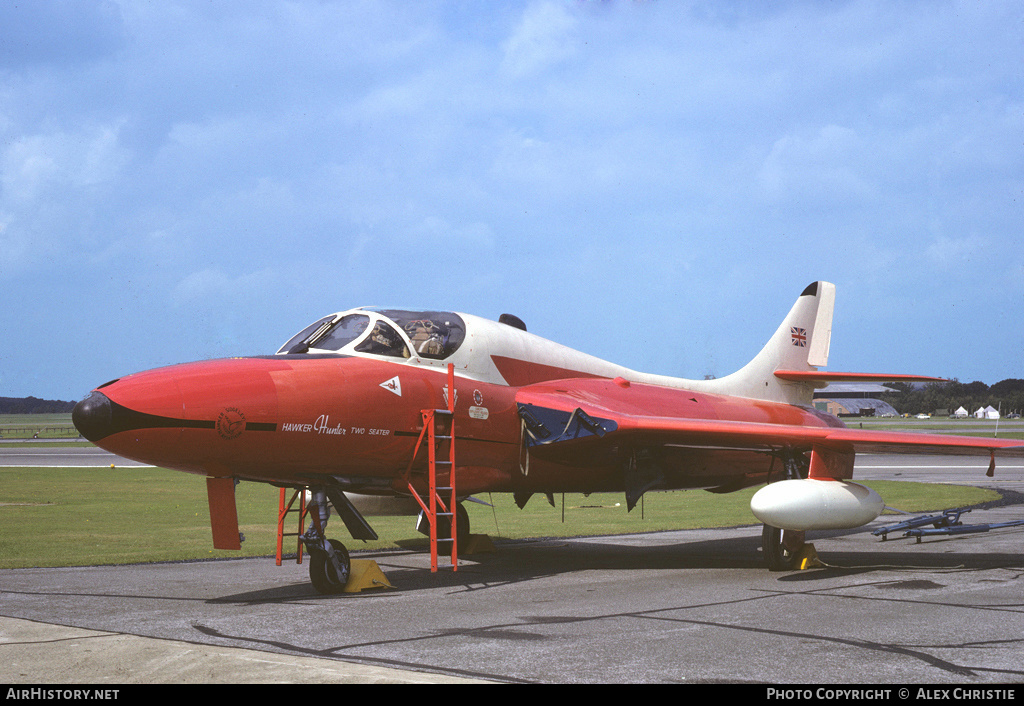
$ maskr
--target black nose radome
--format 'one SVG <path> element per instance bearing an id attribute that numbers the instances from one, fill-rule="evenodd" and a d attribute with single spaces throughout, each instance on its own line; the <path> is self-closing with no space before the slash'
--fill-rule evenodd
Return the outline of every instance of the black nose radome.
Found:
<path id="1" fill-rule="evenodd" d="M 113 432 L 113 424 L 111 402 L 107 396 L 102 393 L 94 391 L 90 396 L 77 404 L 72 413 L 72 421 L 83 437 L 90 441 L 94 442 L 107 436 Z"/>

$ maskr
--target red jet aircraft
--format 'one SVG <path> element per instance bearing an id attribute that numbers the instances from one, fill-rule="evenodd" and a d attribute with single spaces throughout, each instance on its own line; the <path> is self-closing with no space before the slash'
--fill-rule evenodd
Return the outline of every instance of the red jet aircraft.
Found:
<path id="1" fill-rule="evenodd" d="M 938 380 L 913 376 L 821 372 L 828 359 L 835 286 L 818 281 L 806 287 L 777 331 L 757 356 L 737 373 L 715 380 L 688 380 L 635 372 L 530 334 L 517 317 L 504 315 L 496 322 L 460 313 L 362 308 L 331 314 L 303 329 L 273 355 L 206 361 L 154 369 L 107 382 L 76 406 L 72 419 L 84 437 L 111 452 L 146 463 L 206 476 L 215 547 L 240 548 L 233 487 L 239 479 L 311 490 L 316 510 L 303 540 L 311 555 L 310 577 L 319 592 L 341 591 L 349 575 L 349 558 L 342 544 L 323 535 L 331 503 L 356 540 L 377 537 L 347 493 L 408 499 L 426 494 L 430 464 L 444 487 L 454 469 L 459 481 L 451 519 L 433 522 L 434 532 L 468 536 L 468 520 L 459 501 L 480 492 L 510 492 L 521 508 L 533 493 L 624 491 L 630 510 L 647 490 L 698 488 L 721 493 L 769 482 L 751 501 L 752 514 L 764 523 L 763 546 L 770 569 L 789 569 L 800 555 L 806 530 L 857 527 L 877 518 L 884 506 L 875 492 L 851 482 L 856 451 L 989 455 L 991 474 L 996 455 L 1024 455 L 1022 442 L 989 438 L 855 430 L 812 406 L 813 392 L 831 381 Z M 450 466 L 419 450 L 428 427 L 438 426 L 448 410 L 456 448 Z M 431 447 L 444 443 L 430 433 Z"/>

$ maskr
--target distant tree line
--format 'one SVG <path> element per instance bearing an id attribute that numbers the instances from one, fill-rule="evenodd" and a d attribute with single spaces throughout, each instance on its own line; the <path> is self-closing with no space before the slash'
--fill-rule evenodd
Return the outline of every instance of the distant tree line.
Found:
<path id="1" fill-rule="evenodd" d="M 901 414 L 933 413 L 939 410 L 946 410 L 951 415 L 962 405 L 971 415 L 980 407 L 990 406 L 1000 410 L 1003 416 L 1024 412 L 1024 379 L 1006 379 L 989 386 L 979 381 L 964 383 L 954 379 L 947 382 L 930 383 L 920 387 L 909 383 L 886 383 L 887 387 L 899 390 L 895 393 L 885 393 L 877 396 L 891 405 Z"/>
<path id="2" fill-rule="evenodd" d="M 23 398 L 0 397 L 0 414 L 41 414 L 68 413 L 72 411 L 76 403 L 56 400 L 44 400 L 30 396 Z"/>

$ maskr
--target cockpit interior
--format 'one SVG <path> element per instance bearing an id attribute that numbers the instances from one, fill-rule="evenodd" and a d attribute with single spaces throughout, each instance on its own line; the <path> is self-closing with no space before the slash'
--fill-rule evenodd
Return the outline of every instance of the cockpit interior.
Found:
<path id="1" fill-rule="evenodd" d="M 465 321 L 453 312 L 415 311 L 392 309 L 357 309 L 327 316 L 309 325 L 281 347 L 277 353 L 283 355 L 364 353 L 402 358 L 418 357 L 440 360 L 450 357 L 463 343 L 466 334 Z"/>

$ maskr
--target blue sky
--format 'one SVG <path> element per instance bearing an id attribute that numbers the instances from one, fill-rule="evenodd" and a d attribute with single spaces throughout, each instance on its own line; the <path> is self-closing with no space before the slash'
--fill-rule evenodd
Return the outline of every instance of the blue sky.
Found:
<path id="1" fill-rule="evenodd" d="M 916 373 L 987 382 L 1024 376 L 1024 80 L 1024 13 L 1019 2 L 880 1 L 876 2 L 350 2 L 69 0 L 0 4 L 0 395 L 77 399 L 108 379 L 141 369 L 198 359 L 272 352 L 294 333 L 325 313 L 367 304 L 449 309 L 491 317 L 514 312 L 540 335 L 641 371 L 698 378 L 732 372 L 754 356 L 808 282 L 825 278 L 838 286 L 829 370 Z"/>

